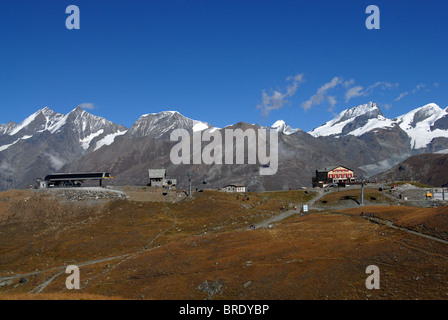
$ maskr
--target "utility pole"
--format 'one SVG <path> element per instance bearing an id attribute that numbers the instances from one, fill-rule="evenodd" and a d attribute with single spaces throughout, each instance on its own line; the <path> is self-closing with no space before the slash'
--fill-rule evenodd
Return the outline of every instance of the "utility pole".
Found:
<path id="1" fill-rule="evenodd" d="M 365 177 L 361 176 L 361 205 L 364 205 L 364 178 Z"/>
<path id="2" fill-rule="evenodd" d="M 191 196 L 191 181 L 192 173 L 191 171 L 187 171 L 187 174 L 189 186 L 189 196 Z"/>

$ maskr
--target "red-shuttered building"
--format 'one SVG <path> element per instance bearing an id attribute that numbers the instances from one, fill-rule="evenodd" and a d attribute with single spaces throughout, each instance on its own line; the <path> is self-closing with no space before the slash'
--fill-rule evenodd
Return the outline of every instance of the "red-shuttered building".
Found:
<path id="1" fill-rule="evenodd" d="M 334 166 L 330 166 L 317 170 L 316 171 L 316 176 L 312 178 L 313 187 L 325 187 L 329 184 L 335 183 L 339 183 L 346 184 L 355 181 L 354 172 L 350 169 L 341 165 Z"/>

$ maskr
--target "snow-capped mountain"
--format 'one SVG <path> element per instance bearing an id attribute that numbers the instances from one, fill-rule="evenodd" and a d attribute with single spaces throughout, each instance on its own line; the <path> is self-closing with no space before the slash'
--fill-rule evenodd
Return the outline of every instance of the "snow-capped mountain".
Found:
<path id="1" fill-rule="evenodd" d="M 113 182 L 119 184 L 147 184 L 147 168 L 166 168 L 172 177 L 177 177 L 180 185 L 186 181 L 185 171 L 193 171 L 198 184 L 208 180 L 208 187 L 221 187 L 223 183 L 245 182 L 254 190 L 275 190 L 309 185 L 313 174 L 317 168 L 333 163 L 342 163 L 360 173 L 370 176 L 386 170 L 414 154 L 448 151 L 448 109 L 444 110 L 434 104 L 423 106 L 394 119 L 386 118 L 375 103 L 371 102 L 344 111 L 332 120 L 308 133 L 288 126 L 282 119 L 269 126 L 279 132 L 278 173 L 271 177 L 262 178 L 257 174 L 260 164 L 236 165 L 192 163 L 178 166 L 171 163 L 170 153 L 175 142 L 170 141 L 170 133 L 175 129 L 184 129 L 191 133 L 207 130 L 222 130 L 204 122 L 188 118 L 176 111 L 169 111 L 145 114 L 138 118 L 129 130 L 100 117 L 94 116 L 78 107 L 65 115 L 55 112 L 48 108 L 40 109 L 20 123 L 10 122 L 0 126 L 0 189 L 21 188 L 28 187 L 33 180 L 53 172 L 105 171 L 112 172 L 115 177 Z M 241 129 L 262 127 L 241 122 L 228 126 Z"/>
<path id="2" fill-rule="evenodd" d="M 282 133 L 286 135 L 289 135 L 297 132 L 301 129 L 294 129 L 287 125 L 285 121 L 281 120 L 277 120 L 270 128 L 277 129 L 277 132 Z"/>
<path id="3" fill-rule="evenodd" d="M 35 133 L 42 132 L 47 130 L 53 133 L 57 128 L 60 121 L 64 116 L 61 114 L 55 112 L 46 106 L 45 108 L 39 110 L 27 118 L 19 124 L 14 126 L 9 132 L 7 132 L 8 135 L 17 137 L 34 135 Z"/>
<path id="4" fill-rule="evenodd" d="M 0 125 L 0 135 L 3 135 L 8 134 L 18 126 L 18 124 L 12 121 L 9 122 L 5 124 Z"/>
<path id="5" fill-rule="evenodd" d="M 101 117 L 90 114 L 78 106 L 68 114 L 61 118 L 59 122 L 51 128 L 50 133 L 61 133 L 65 132 L 71 134 L 75 139 L 77 138 L 82 149 L 86 151 L 90 148 L 96 150 L 101 146 L 109 144 L 113 142 L 115 137 L 125 134 L 127 130 L 124 126 L 118 125 Z"/>
<path id="6" fill-rule="evenodd" d="M 413 149 L 425 148 L 435 138 L 443 137 L 448 138 L 448 128 L 442 124 L 448 120 L 448 113 L 446 109 L 444 110 L 434 103 L 430 103 L 422 107 L 413 110 L 393 120 L 400 126 L 400 128 L 406 132 L 411 139 L 411 145 Z"/>
<path id="7" fill-rule="evenodd" d="M 186 129 L 189 133 L 214 128 L 207 123 L 188 118 L 176 111 L 165 111 L 158 113 L 153 113 L 142 115 L 132 126 L 126 134 L 135 138 L 146 136 L 150 136 L 156 139 L 166 136 L 174 129 Z"/>
<path id="8" fill-rule="evenodd" d="M 57 113 L 46 107 L 31 115 L 24 120 L 19 124 L 12 122 L 6 124 L 0 125 L 0 137 L 1 135 L 0 144 L 2 144 L 0 150 L 6 150 L 8 144 L 12 145 L 19 141 L 19 140 L 31 138 L 34 134 L 48 130 L 50 133 L 64 115 Z"/>
<path id="9" fill-rule="evenodd" d="M 383 128 L 391 128 L 393 125 L 393 121 L 385 117 L 375 103 L 369 101 L 369 103 L 361 105 L 342 111 L 336 118 L 313 130 L 309 133 L 315 137 L 324 136 L 330 136 L 349 135 L 360 136 L 374 129 Z"/>
<path id="10" fill-rule="evenodd" d="M 31 115 L 19 124 L 11 122 L 0 126 L 0 132 L 2 145 L 0 147 L 0 151 L 3 151 L 22 140 L 27 140 L 38 134 L 46 132 L 53 135 L 68 134 L 73 138 L 77 138 L 80 146 L 84 151 L 92 147 L 96 149 L 101 146 L 114 142 L 111 138 L 126 133 L 127 129 L 123 126 L 117 125 L 101 117 L 95 116 L 78 107 L 66 115 L 55 112 L 49 108 L 45 107 Z"/>
<path id="11" fill-rule="evenodd" d="M 447 109 L 443 110 L 438 105 L 431 103 L 419 108 L 417 108 L 403 115 L 393 119 L 389 119 L 384 116 L 375 103 L 371 102 L 359 106 L 342 111 L 336 118 L 313 130 L 309 133 L 315 137 L 326 136 L 332 136 L 337 137 L 351 135 L 359 137 L 367 133 L 378 131 L 378 129 L 389 130 L 400 128 L 406 133 L 410 140 L 411 149 L 416 149 L 425 148 L 436 138 L 448 138 L 448 114 Z"/>
<path id="12" fill-rule="evenodd" d="M 95 116 L 77 107 L 66 115 L 55 112 L 46 106 L 29 116 L 19 124 L 11 122 L 0 126 L 0 189 L 6 189 L 12 187 L 23 187 L 32 183 L 33 179 L 61 169 L 64 165 L 104 146 L 112 144 L 117 136 L 125 134 L 127 130 L 124 126 L 118 125 L 101 117 Z"/>

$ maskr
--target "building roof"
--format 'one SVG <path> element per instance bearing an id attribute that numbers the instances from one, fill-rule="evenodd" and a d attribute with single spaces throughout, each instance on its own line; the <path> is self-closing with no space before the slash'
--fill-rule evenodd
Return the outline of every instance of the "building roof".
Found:
<path id="1" fill-rule="evenodd" d="M 246 187 L 246 185 L 240 184 L 229 184 L 225 186 L 224 187 L 224 188 L 229 186 L 240 187 Z"/>
<path id="2" fill-rule="evenodd" d="M 87 173 L 55 173 L 48 175 L 44 178 L 44 180 L 49 181 L 60 181 L 81 180 L 94 180 L 107 178 L 111 178 L 111 177 L 110 173 L 106 172 L 91 172 Z"/>
<path id="3" fill-rule="evenodd" d="M 353 170 L 345 166 L 341 165 L 330 165 L 323 168 L 319 169 L 316 171 L 322 172 L 326 172 L 331 171 L 339 167 L 342 167 L 346 169 L 350 170 L 354 171 Z"/>
<path id="4" fill-rule="evenodd" d="M 149 178 L 152 179 L 158 179 L 165 178 L 166 174 L 166 169 L 150 169 L 148 170 L 149 174 Z"/>

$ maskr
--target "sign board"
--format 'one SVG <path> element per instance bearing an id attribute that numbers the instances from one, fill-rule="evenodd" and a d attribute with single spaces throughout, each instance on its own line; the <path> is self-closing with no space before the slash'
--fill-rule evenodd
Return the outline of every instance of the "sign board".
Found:
<path id="1" fill-rule="evenodd" d="M 303 207 L 303 212 L 308 212 L 308 205 L 303 205 L 303 206 L 302 209 Z"/>

